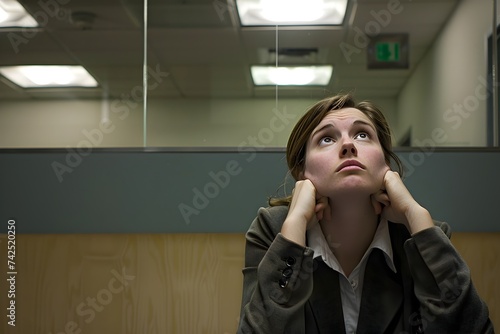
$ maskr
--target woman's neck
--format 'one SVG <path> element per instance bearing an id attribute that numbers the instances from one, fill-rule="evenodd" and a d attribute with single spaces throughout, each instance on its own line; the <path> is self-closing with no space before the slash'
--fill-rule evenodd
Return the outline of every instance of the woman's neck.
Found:
<path id="1" fill-rule="evenodd" d="M 331 219 L 327 221 L 323 220 L 321 226 L 324 235 L 332 251 L 336 257 L 345 273 L 347 277 L 359 263 L 372 241 L 378 225 L 378 218 L 373 207 L 370 196 L 342 196 L 330 198 Z"/>

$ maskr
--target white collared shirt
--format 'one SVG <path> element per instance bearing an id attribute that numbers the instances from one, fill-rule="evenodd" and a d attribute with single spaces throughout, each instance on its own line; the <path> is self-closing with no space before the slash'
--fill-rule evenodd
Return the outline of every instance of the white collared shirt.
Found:
<path id="1" fill-rule="evenodd" d="M 397 272 L 393 260 L 393 254 L 387 220 L 381 219 L 374 236 L 372 242 L 359 263 L 347 278 L 339 263 L 329 246 L 319 224 L 315 224 L 308 232 L 307 237 L 308 246 L 314 251 L 314 258 L 321 256 L 322 260 L 331 268 L 339 273 L 339 278 L 341 297 L 346 334 L 356 333 L 361 301 L 361 297 L 365 270 L 368 257 L 373 248 L 378 248 L 383 251 L 386 262 L 393 272 Z"/>

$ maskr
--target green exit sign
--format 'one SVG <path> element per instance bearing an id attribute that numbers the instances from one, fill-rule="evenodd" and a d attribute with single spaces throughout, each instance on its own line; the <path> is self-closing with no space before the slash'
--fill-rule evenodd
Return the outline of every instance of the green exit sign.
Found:
<path id="1" fill-rule="evenodd" d="M 372 37 L 369 42 L 367 49 L 367 69 L 409 69 L 409 34 L 405 33 L 399 33 L 397 34 L 382 34 Z"/>
<path id="2" fill-rule="evenodd" d="M 401 46 L 399 42 L 379 42 L 375 44 L 376 57 L 375 55 L 376 61 L 383 62 L 399 62 L 401 57 L 400 52 L 401 50 Z"/>

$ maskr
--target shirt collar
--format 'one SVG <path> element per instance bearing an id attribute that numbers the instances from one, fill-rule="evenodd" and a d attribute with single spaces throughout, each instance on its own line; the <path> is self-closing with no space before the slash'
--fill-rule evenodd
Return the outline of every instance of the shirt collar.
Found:
<path id="1" fill-rule="evenodd" d="M 322 256 L 321 257 L 326 264 L 339 273 L 343 273 L 340 264 L 331 250 L 327 242 L 319 224 L 315 224 L 307 233 L 307 244 L 314 252 L 314 258 Z M 372 249 L 377 248 L 382 250 L 387 264 L 392 271 L 396 273 L 397 271 L 394 264 L 392 246 L 389 231 L 387 219 L 381 219 L 379 223 L 371 244 L 364 255 L 360 263 L 369 255 Z"/>

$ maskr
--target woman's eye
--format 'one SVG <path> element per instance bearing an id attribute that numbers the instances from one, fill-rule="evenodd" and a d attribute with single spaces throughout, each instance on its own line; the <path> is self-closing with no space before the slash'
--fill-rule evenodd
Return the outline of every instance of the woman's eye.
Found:
<path id="1" fill-rule="evenodd" d="M 365 132 L 362 132 L 358 133 L 355 137 L 356 139 L 360 138 L 358 139 L 368 139 L 369 137 L 369 135 Z"/>
<path id="2" fill-rule="evenodd" d="M 325 137 L 321 138 L 319 143 L 322 144 L 328 144 L 333 143 L 333 139 L 330 137 Z"/>

